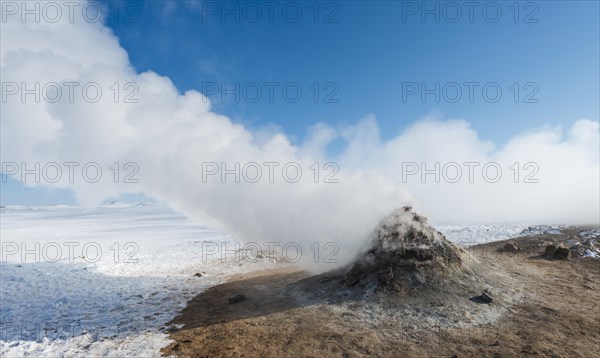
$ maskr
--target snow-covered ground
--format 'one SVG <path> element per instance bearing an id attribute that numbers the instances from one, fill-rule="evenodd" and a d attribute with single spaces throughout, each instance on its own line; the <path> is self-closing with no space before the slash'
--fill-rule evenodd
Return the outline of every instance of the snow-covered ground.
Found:
<path id="1" fill-rule="evenodd" d="M 524 224 L 510 224 L 493 224 L 471 225 L 434 225 L 436 229 L 443 233 L 447 239 L 463 247 L 481 243 L 511 239 L 522 235 L 523 231 L 527 229 L 530 225 Z"/>
<path id="2" fill-rule="evenodd" d="M 150 357 L 159 355 L 159 349 L 168 343 L 167 323 L 199 292 L 226 279 L 228 275 L 276 266 L 267 256 L 254 263 L 234 259 L 232 255 L 223 262 L 220 255 L 202 256 L 218 245 L 229 244 L 228 248 L 233 248 L 233 238 L 224 232 L 193 223 L 164 204 L 114 204 L 95 209 L 87 209 L 65 206 L 38 207 L 34 208 L 12 206 L 1 208 L 0 337 L 0 356 L 41 356 L 81 356 Z M 437 226 L 451 240 L 464 246 L 518 236 L 528 225 Z"/>
<path id="3" fill-rule="evenodd" d="M 62 357 L 86 356 L 143 357 L 158 356 L 159 349 L 167 344 L 166 325 L 188 301 L 204 289 L 224 280 L 230 274 L 274 266 L 269 259 L 250 265 L 230 257 L 222 263 L 219 255 L 202 257 L 203 242 L 220 243 L 231 243 L 232 239 L 228 234 L 195 224 L 161 204 L 111 205 L 92 210 L 62 206 L 32 208 L 11 206 L 1 209 L 0 316 L 0 356 Z M 203 272 L 202 277 L 193 276 Z"/>

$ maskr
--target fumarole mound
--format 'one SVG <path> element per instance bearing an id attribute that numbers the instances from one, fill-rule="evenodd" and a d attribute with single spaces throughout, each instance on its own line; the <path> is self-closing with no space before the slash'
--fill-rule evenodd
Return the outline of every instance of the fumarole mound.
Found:
<path id="1" fill-rule="evenodd" d="M 430 226 L 425 218 L 413 212 L 411 207 L 404 207 L 395 210 L 383 219 L 373 233 L 369 249 L 358 255 L 345 277 L 347 286 L 376 284 L 380 286 L 392 286 L 396 284 L 417 286 L 433 278 L 437 275 L 446 274 L 450 270 L 461 267 L 465 252 L 458 246 L 445 239 L 444 235 Z"/>

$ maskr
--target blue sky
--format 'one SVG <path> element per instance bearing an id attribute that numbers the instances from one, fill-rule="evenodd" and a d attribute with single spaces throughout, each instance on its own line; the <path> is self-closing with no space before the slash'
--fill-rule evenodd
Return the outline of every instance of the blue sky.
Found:
<path id="1" fill-rule="evenodd" d="M 151 1 L 122 3 L 120 17 L 110 16 L 106 21 L 129 54 L 130 61 L 138 72 L 151 70 L 170 78 L 181 92 L 192 89 L 201 90 L 214 83 L 232 88 L 238 83 L 242 87 L 252 83 L 276 82 L 274 101 L 270 102 L 262 84 L 263 93 L 255 104 L 243 97 L 237 104 L 231 94 L 223 104 L 218 94 L 211 96 L 214 110 L 254 129 L 275 123 L 292 138 L 301 139 L 307 127 L 318 122 L 351 123 L 370 113 L 377 117 L 384 138 L 390 138 L 419 118 L 433 113 L 445 118 L 463 118 L 469 121 L 483 139 L 492 139 L 499 146 L 517 133 L 546 124 L 568 127 L 579 118 L 599 119 L 600 8 L 598 1 L 572 1 L 520 2 L 517 23 L 514 2 L 494 2 L 503 11 L 497 22 L 487 21 L 482 12 L 483 2 L 474 11 L 473 23 L 469 20 L 466 6 L 461 8 L 462 16 L 453 24 L 454 9 L 448 8 L 445 16 L 442 2 L 427 2 L 428 9 L 440 5 L 439 23 L 431 13 L 422 21 L 420 8 L 416 14 L 408 13 L 413 3 L 420 7 L 424 2 L 349 1 L 334 3 L 297 2 L 287 7 L 292 19 L 297 5 L 303 10 L 298 22 L 287 21 L 280 4 L 274 11 L 273 21 L 269 21 L 268 8 L 263 1 L 251 3 L 263 12 L 258 22 L 252 20 L 255 9 L 242 2 L 179 2 Z M 47 188 L 26 189 L 16 182 L 2 183 L 2 204 L 69 203 L 73 201 L 68 191 L 48 192 Z M 462 86 L 463 96 L 455 104 L 442 99 L 436 104 L 431 94 L 423 104 L 417 94 L 403 99 L 403 82 L 425 83 L 430 87 L 455 82 Z M 489 83 L 497 84 L 503 92 L 497 103 L 490 103 L 482 97 L 481 87 Z M 303 91 L 302 97 L 296 104 L 284 99 L 281 88 L 288 83 L 297 84 Z M 468 102 L 465 82 L 477 82 L 473 103 Z M 222 11 L 239 9 L 239 23 L 232 13 L 221 19 Z M 533 90 L 538 103 L 524 103 L 526 95 Z M 518 103 L 514 103 L 514 82 L 520 86 Z M 317 104 L 314 100 L 314 82 L 320 88 Z M 132 10 L 136 12 L 130 19 L 138 22 L 125 21 L 124 15 Z M 326 94 L 332 94 L 336 103 L 324 103 Z M 494 16 L 494 7 L 487 10 L 490 18 Z M 316 8 L 320 16 L 315 23 Z"/>
<path id="2" fill-rule="evenodd" d="M 402 20 L 403 6 L 400 2 L 352 2 L 337 3 L 336 23 L 314 23 L 312 3 L 302 3 L 303 16 L 298 23 L 288 23 L 277 10 L 272 25 L 264 12 L 260 23 L 250 23 L 242 18 L 239 25 L 231 14 L 222 22 L 219 15 L 207 15 L 203 22 L 201 5 L 175 7 L 163 2 L 142 3 L 138 23 L 109 23 L 129 53 L 132 62 L 140 72 L 149 69 L 170 77 L 180 90 L 199 89 L 207 82 L 243 83 L 273 81 L 280 82 L 321 83 L 334 82 L 339 86 L 338 103 L 313 103 L 305 85 L 305 99 L 296 104 L 277 99 L 273 104 L 266 101 L 222 104 L 215 100 L 215 108 L 239 120 L 255 125 L 273 121 L 292 134 L 302 135 L 306 126 L 317 121 L 333 122 L 353 121 L 368 113 L 374 113 L 385 132 L 395 133 L 407 124 L 432 111 L 438 111 L 447 117 L 468 119 L 482 136 L 501 142 L 520 131 L 546 123 L 567 125 L 580 117 L 598 118 L 599 46 L 598 1 L 569 2 L 565 1 L 538 2 L 537 23 L 523 23 L 525 16 L 534 10 L 521 8 L 522 21 L 515 24 L 509 2 L 500 3 L 503 14 L 498 23 L 488 23 L 476 9 L 473 23 L 469 23 L 466 12 L 458 23 L 436 22 L 432 15 L 421 22 L 418 14 Z M 498 103 L 488 103 L 476 95 L 474 104 L 464 100 L 455 103 L 433 103 L 432 96 L 425 104 L 415 99 L 402 104 L 402 82 L 446 83 L 453 82 L 498 82 L 505 93 Z M 538 103 L 513 103 L 509 86 L 514 83 L 534 82 L 539 86 Z M 224 5 L 233 10 L 234 5 L 218 3 L 222 12 Z M 334 11 L 321 5 L 322 13 Z"/>

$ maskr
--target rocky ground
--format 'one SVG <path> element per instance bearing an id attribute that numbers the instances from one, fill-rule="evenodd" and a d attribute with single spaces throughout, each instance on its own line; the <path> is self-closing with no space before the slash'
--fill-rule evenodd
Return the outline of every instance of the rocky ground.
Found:
<path id="1" fill-rule="evenodd" d="M 213 287 L 195 297 L 172 323 L 184 326 L 170 335 L 175 342 L 161 351 L 165 355 L 188 357 L 247 357 L 280 356 L 307 357 L 321 356 L 342 357 L 460 357 L 469 356 L 498 357 L 529 356 L 552 357 L 600 357 L 600 259 L 586 256 L 586 250 L 597 250 L 595 239 L 579 235 L 580 231 L 594 228 L 563 228 L 559 234 L 535 234 L 508 241 L 498 242 L 461 249 L 450 243 L 427 225 L 422 218 L 406 209 L 375 231 L 371 249 L 359 256 L 353 265 L 315 276 L 289 267 L 234 277 L 227 283 Z"/>

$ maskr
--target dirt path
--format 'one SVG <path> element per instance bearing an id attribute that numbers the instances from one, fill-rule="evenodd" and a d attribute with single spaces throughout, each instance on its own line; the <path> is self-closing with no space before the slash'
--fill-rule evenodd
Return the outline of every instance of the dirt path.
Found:
<path id="1" fill-rule="evenodd" d="M 542 254 L 547 235 L 513 240 L 522 247 L 521 252 L 508 254 L 497 251 L 505 242 L 476 246 L 469 250 L 469 270 L 477 279 L 470 281 L 458 274 L 430 287 L 400 292 L 378 292 L 370 299 L 347 296 L 335 274 L 311 276 L 304 272 L 287 269 L 278 272 L 254 273 L 209 289 L 192 300 L 184 311 L 172 322 L 186 325 L 171 336 L 176 342 L 162 350 L 162 354 L 186 357 L 263 357 L 268 356 L 319 357 L 467 357 L 514 357 L 529 356 L 552 357 L 600 357 L 600 259 L 576 258 L 569 261 L 546 260 Z M 498 295 L 491 304 L 483 304 L 472 298 L 485 284 L 489 284 Z M 573 232 L 567 230 L 563 235 L 553 235 L 552 241 L 566 241 Z M 242 292 L 247 300 L 232 304 L 228 299 Z"/>

